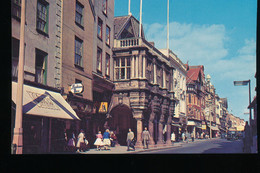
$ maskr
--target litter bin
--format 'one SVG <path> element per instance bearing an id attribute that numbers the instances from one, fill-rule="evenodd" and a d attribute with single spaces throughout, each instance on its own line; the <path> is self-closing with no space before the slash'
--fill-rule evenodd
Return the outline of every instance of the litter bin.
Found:
<path id="1" fill-rule="evenodd" d="M 17 145 L 15 144 L 11 144 L 11 154 L 16 154 Z"/>

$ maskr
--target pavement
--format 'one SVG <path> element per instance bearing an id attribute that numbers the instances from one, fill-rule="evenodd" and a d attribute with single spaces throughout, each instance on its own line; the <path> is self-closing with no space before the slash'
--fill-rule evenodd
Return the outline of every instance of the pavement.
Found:
<path id="1" fill-rule="evenodd" d="M 84 152 L 77 152 L 77 154 L 132 154 L 144 152 L 154 151 L 159 150 L 168 149 L 172 148 L 172 149 L 180 147 L 187 144 L 186 142 L 176 142 L 171 145 L 164 146 L 158 147 L 151 147 L 147 149 L 139 148 L 134 149 L 136 150 L 130 149 L 130 151 L 127 151 L 127 146 L 120 146 L 110 147 L 110 150 L 103 150 L 97 151 L 95 147 L 95 149 L 89 149 L 88 151 Z M 198 143 L 209 140 L 211 139 L 195 139 L 195 141 L 193 142 L 190 141 L 189 143 Z M 219 138 L 214 138 L 211 140 L 217 139 Z"/>

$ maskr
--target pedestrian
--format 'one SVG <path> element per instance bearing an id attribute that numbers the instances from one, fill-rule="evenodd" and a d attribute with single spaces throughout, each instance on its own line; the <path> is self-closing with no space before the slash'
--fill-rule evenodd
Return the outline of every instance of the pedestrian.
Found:
<path id="1" fill-rule="evenodd" d="M 145 127 L 144 131 L 142 133 L 142 139 L 144 143 L 144 149 L 148 149 L 148 144 L 150 139 L 150 135 L 148 129 L 147 131 L 147 127 Z"/>
<path id="2" fill-rule="evenodd" d="M 96 136 L 96 139 L 94 143 L 94 145 L 98 146 L 97 147 L 97 151 L 101 150 L 101 147 L 104 145 L 102 140 L 103 138 L 102 133 L 101 135 L 101 131 L 100 130 Z"/>
<path id="3" fill-rule="evenodd" d="M 191 133 L 192 142 L 194 142 L 194 133 Z"/>
<path id="4" fill-rule="evenodd" d="M 78 153 L 79 151 L 83 152 L 81 151 L 85 150 L 86 145 L 85 140 L 85 135 L 83 130 L 81 129 L 79 134 L 78 137 L 77 145 L 77 149 Z"/>
<path id="5" fill-rule="evenodd" d="M 131 130 L 131 128 L 129 128 L 129 131 L 127 135 L 127 151 L 131 151 L 129 149 L 129 147 L 133 148 L 133 150 L 135 150 L 134 143 L 133 144 L 134 134 Z"/>
<path id="6" fill-rule="evenodd" d="M 64 130 L 64 151 L 67 151 L 68 149 L 68 145 L 67 147 L 68 142 L 67 131 L 66 127 Z"/>
<path id="7" fill-rule="evenodd" d="M 68 150 L 72 152 L 73 151 L 75 151 L 76 144 L 76 140 L 74 131 L 72 131 L 72 132 L 68 134 L 69 139 L 68 142 Z"/>
<path id="8" fill-rule="evenodd" d="M 111 143 L 111 147 L 115 147 L 115 144 L 117 140 L 117 138 L 114 132 L 112 130 L 110 136 Z"/>
<path id="9" fill-rule="evenodd" d="M 204 131 L 203 133 L 202 136 L 203 134 L 203 138 L 204 140 L 206 135 Z"/>
<path id="10" fill-rule="evenodd" d="M 173 132 L 171 135 L 171 140 L 172 144 L 176 141 L 175 137 L 175 133 Z"/>
<path id="11" fill-rule="evenodd" d="M 188 132 L 186 130 L 185 137 L 186 143 L 188 143 L 189 137 L 190 137 Z"/>
<path id="12" fill-rule="evenodd" d="M 104 149 L 104 150 L 108 150 L 110 148 L 108 148 L 111 144 L 110 140 L 110 136 L 109 129 L 106 129 L 106 130 L 103 135 Z"/>
<path id="13" fill-rule="evenodd" d="M 198 131 L 196 134 L 196 138 L 199 139 L 199 135 L 200 136 Z"/>
<path id="14" fill-rule="evenodd" d="M 185 133 L 183 131 L 182 136 L 182 140 L 184 143 L 185 139 Z"/>
<path id="15" fill-rule="evenodd" d="M 245 153 L 251 153 L 251 143 L 252 145 L 251 139 L 250 126 L 248 125 L 248 121 L 246 121 L 245 130 L 244 129 L 245 135 L 244 141 L 243 139 L 244 148 L 243 148 Z"/>

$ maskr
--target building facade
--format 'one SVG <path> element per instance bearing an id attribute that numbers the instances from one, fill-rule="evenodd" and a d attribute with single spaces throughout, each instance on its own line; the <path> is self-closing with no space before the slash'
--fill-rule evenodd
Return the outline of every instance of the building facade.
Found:
<path id="1" fill-rule="evenodd" d="M 200 65 L 201 66 L 189 66 L 187 65 L 188 72 L 187 73 L 187 94 L 186 98 L 187 106 L 187 114 L 188 118 L 187 129 L 189 133 L 195 133 L 200 135 L 205 129 L 205 103 L 206 89 L 206 85 L 204 73 L 204 66 Z"/>
<path id="2" fill-rule="evenodd" d="M 60 94 L 61 90 L 60 79 L 61 81 L 61 32 L 62 0 L 38 0 L 36 1 L 26 1 L 25 14 L 25 32 L 24 36 L 25 40 L 24 67 L 23 104 L 23 115 L 22 119 L 23 137 L 23 153 L 45 153 L 57 151 L 62 148 L 57 141 L 63 136 L 64 125 L 60 122 L 70 119 L 72 121 L 79 118 L 62 97 Z M 17 78 L 19 57 L 21 10 L 21 1 L 17 1 L 11 0 L 12 12 L 12 102 L 12 130 L 15 121 L 17 82 Z M 55 129 L 51 128 L 55 125 Z"/>
<path id="3" fill-rule="evenodd" d="M 108 122 L 108 126 L 113 129 L 114 129 L 119 138 L 119 144 L 126 145 L 126 137 L 129 127 L 133 130 L 136 136 L 136 147 L 142 147 L 142 143 L 141 134 L 144 127 L 148 127 L 150 134 L 151 134 L 150 145 L 163 145 L 171 143 L 170 138 L 171 132 L 172 116 L 174 113 L 174 93 L 172 85 L 173 68 L 169 62 L 169 58 L 154 47 L 153 43 L 146 41 L 142 30 L 141 38 L 139 35 L 139 21 L 131 15 L 126 16 L 115 17 L 114 22 L 115 33 L 114 40 L 113 56 L 114 70 L 114 82 L 115 86 L 110 113 L 109 113 L 111 117 Z"/>

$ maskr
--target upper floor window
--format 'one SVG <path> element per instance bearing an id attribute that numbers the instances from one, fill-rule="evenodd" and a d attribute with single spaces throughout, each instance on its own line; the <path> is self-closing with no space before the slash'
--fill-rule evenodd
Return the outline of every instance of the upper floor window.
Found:
<path id="1" fill-rule="evenodd" d="M 84 6 L 80 3 L 77 1 L 76 2 L 76 9 L 75 20 L 76 24 L 81 25 L 79 26 L 83 26 L 83 10 Z"/>
<path id="2" fill-rule="evenodd" d="M 162 87 L 163 85 L 163 71 L 158 65 L 157 67 L 157 83 L 160 84 L 158 85 Z"/>
<path id="3" fill-rule="evenodd" d="M 110 45 L 110 29 L 107 25 L 106 27 L 106 44 L 109 45 Z"/>
<path id="4" fill-rule="evenodd" d="M 98 19 L 98 26 L 97 31 L 97 35 L 102 41 L 102 30 L 103 22 L 99 17 Z"/>
<path id="5" fill-rule="evenodd" d="M 153 82 L 153 65 L 151 61 L 149 60 L 147 60 L 146 75 L 146 77 L 149 82 Z"/>
<path id="6" fill-rule="evenodd" d="M 43 0 L 38 0 L 37 5 L 37 25 L 36 27 L 37 31 L 38 31 L 48 34 L 48 19 L 49 7 L 48 2 L 47 2 Z"/>
<path id="7" fill-rule="evenodd" d="M 170 84 L 169 86 L 170 82 L 169 83 L 170 79 L 170 76 L 168 72 L 166 72 L 166 80 L 165 78 L 166 82 L 166 87 L 169 91 L 170 89 Z"/>
<path id="8" fill-rule="evenodd" d="M 21 18 L 21 0 L 12 0 L 12 6 L 11 4 L 12 12 L 12 16 L 13 16 L 19 19 Z"/>
<path id="9" fill-rule="evenodd" d="M 105 72 L 106 76 L 110 76 L 110 55 L 106 53 L 106 68 Z"/>
<path id="10" fill-rule="evenodd" d="M 131 73 L 131 64 L 130 57 L 125 57 L 127 58 L 121 57 L 123 58 L 117 58 L 114 60 L 115 64 L 115 76 L 116 80 L 129 79 L 130 79 Z"/>
<path id="11" fill-rule="evenodd" d="M 109 0 L 103 0 L 102 6 L 103 8 L 103 12 L 106 16 L 107 14 L 107 1 Z"/>
<path id="12" fill-rule="evenodd" d="M 74 61 L 75 65 L 77 65 L 81 67 L 82 67 L 82 63 L 83 51 L 83 41 L 80 39 L 76 37 L 75 38 L 75 57 Z"/>
<path id="13" fill-rule="evenodd" d="M 45 84 L 46 86 L 47 82 L 47 59 L 48 55 L 47 53 L 42 51 L 38 49 L 36 49 L 36 53 L 35 68 L 35 82 L 43 84 Z"/>
<path id="14" fill-rule="evenodd" d="M 97 72 L 103 73 L 102 72 L 102 49 L 98 48 L 97 49 Z"/>

